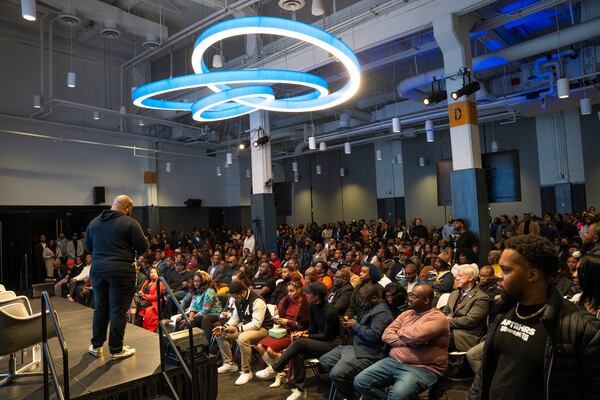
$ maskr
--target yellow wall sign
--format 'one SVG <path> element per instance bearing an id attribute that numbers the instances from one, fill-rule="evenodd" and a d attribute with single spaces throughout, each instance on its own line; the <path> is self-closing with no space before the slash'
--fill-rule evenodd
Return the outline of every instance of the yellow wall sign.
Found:
<path id="1" fill-rule="evenodd" d="M 466 100 L 468 101 L 455 102 L 448 105 L 449 121 L 451 128 L 461 126 L 466 124 L 470 124 L 477 125 L 478 121 L 476 103 Z"/>

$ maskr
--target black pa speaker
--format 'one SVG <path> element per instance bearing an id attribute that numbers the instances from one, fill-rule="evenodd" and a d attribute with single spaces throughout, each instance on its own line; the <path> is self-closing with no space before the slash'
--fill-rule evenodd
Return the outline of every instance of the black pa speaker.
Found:
<path id="1" fill-rule="evenodd" d="M 202 199 L 188 199 L 183 203 L 188 207 L 201 207 L 202 201 Z"/>
<path id="2" fill-rule="evenodd" d="M 100 204 L 105 203 L 105 187 L 97 186 L 93 188 L 93 203 L 96 204 Z"/>

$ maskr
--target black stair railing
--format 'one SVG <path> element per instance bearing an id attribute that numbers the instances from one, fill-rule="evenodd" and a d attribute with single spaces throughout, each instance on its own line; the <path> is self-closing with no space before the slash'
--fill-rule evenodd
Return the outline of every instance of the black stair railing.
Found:
<path id="1" fill-rule="evenodd" d="M 42 332 L 43 373 L 44 389 L 44 400 L 48 400 L 50 396 L 50 384 L 49 379 L 51 374 L 54 389 L 59 400 L 70 400 L 70 390 L 69 386 L 70 378 L 67 346 L 51 302 L 47 291 L 42 291 L 41 296 Z M 61 349 L 63 358 L 63 384 L 64 388 L 61 388 L 59 383 L 48 342 L 48 334 L 47 315 L 49 315 Z"/>
<path id="2" fill-rule="evenodd" d="M 171 379 L 166 372 L 166 360 L 167 356 L 165 353 L 167 349 L 166 344 L 170 346 L 178 360 L 180 361 L 186 376 L 191 385 L 191 400 L 199 400 L 198 379 L 196 372 L 196 351 L 193 340 L 193 335 L 192 326 L 185 312 L 166 281 L 164 277 L 160 277 L 157 283 L 157 300 L 159 323 L 159 337 L 161 368 L 161 372 L 176 400 L 180 400 L 180 397 Z M 161 286 L 163 286 L 168 298 L 172 300 L 185 321 L 188 328 L 189 347 L 190 355 L 189 367 L 178 349 L 165 326 L 161 317 L 163 314 Z"/>

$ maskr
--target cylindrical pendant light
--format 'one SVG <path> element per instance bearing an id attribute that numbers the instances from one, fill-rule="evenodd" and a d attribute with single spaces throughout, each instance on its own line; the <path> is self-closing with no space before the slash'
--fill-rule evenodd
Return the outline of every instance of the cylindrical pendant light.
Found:
<path id="1" fill-rule="evenodd" d="M 213 55 L 212 64 L 213 68 L 222 68 L 223 66 L 223 58 L 222 54 L 218 53 L 217 53 Z"/>
<path id="2" fill-rule="evenodd" d="M 308 139 L 309 149 L 312 150 L 316 150 L 316 138 L 314 136 L 310 136 Z"/>
<path id="3" fill-rule="evenodd" d="M 590 98 L 585 97 L 581 99 L 580 100 L 580 111 L 581 115 L 587 115 L 591 114 L 592 110 L 591 102 Z"/>
<path id="4" fill-rule="evenodd" d="M 350 142 L 345 142 L 344 147 L 344 153 L 347 155 L 351 154 L 351 146 Z"/>
<path id="5" fill-rule="evenodd" d="M 219 166 L 217 166 L 216 169 L 217 176 L 222 176 L 221 167 Z"/>
<path id="6" fill-rule="evenodd" d="M 392 128 L 394 133 L 399 133 L 401 132 L 401 128 L 400 119 L 401 118 L 395 117 L 393 118 L 392 119 Z"/>
<path id="7" fill-rule="evenodd" d="M 227 154 L 226 152 L 226 164 L 230 165 L 231 163 L 232 165 L 232 153 L 228 152 Z"/>
<path id="8" fill-rule="evenodd" d="M 294 172 L 298 172 L 298 163 L 295 161 L 293 161 L 292 164 L 292 171 Z"/>
<path id="9" fill-rule="evenodd" d="M 171 164 L 170 162 L 166 162 L 165 165 L 165 171 L 168 173 L 172 172 L 171 171 Z"/>
<path id="10" fill-rule="evenodd" d="M 568 98 L 570 93 L 569 80 L 570 79 L 565 78 L 561 78 L 557 80 L 557 90 L 558 98 L 563 99 Z"/>
<path id="11" fill-rule="evenodd" d="M 35 21 L 36 19 L 36 4 L 35 0 L 21 0 L 21 4 L 22 16 L 25 20 L 30 21 Z"/>
<path id="12" fill-rule="evenodd" d="M 378 161 L 382 161 L 382 154 L 381 150 L 377 149 L 376 152 L 376 160 Z"/>
<path id="13" fill-rule="evenodd" d="M 299 182 L 299 174 L 296 170 L 294 173 L 294 182 Z"/>
<path id="14" fill-rule="evenodd" d="M 403 162 L 403 160 L 402 153 L 398 153 L 396 159 L 396 160 L 398 164 L 402 164 Z"/>
<path id="15" fill-rule="evenodd" d="M 316 16 L 320 16 L 324 14 L 324 9 L 323 5 L 322 0 L 313 0 L 311 6 L 311 11 L 312 15 Z"/>
<path id="16" fill-rule="evenodd" d="M 340 176 L 343 177 L 345 176 L 345 168 L 340 168 Z"/>
<path id="17" fill-rule="evenodd" d="M 497 152 L 499 147 L 498 146 L 498 142 L 494 140 L 493 140 L 491 144 L 491 151 L 493 152 Z"/>
<path id="18" fill-rule="evenodd" d="M 142 127 L 145 125 L 144 121 L 145 120 L 141 119 L 139 121 L 139 126 Z"/>
<path id="19" fill-rule="evenodd" d="M 425 123 L 426 139 L 428 143 L 434 142 L 434 129 L 432 120 L 426 120 Z"/>
<path id="20" fill-rule="evenodd" d="M 41 96 L 39 95 L 33 95 L 33 108 L 40 109 L 41 107 Z"/>
<path id="21" fill-rule="evenodd" d="M 419 165 L 420 167 L 424 167 L 425 165 L 425 158 L 421 156 L 420 158 L 419 156 Z"/>
<path id="22" fill-rule="evenodd" d="M 246 178 L 251 178 L 251 171 L 250 169 L 246 169 Z"/>
<path id="23" fill-rule="evenodd" d="M 120 114 L 126 114 L 126 107 L 125 105 L 121 105 L 119 110 Z"/>
<path id="24" fill-rule="evenodd" d="M 322 165 L 318 164 L 316 166 L 316 173 L 317 175 L 321 175 L 322 169 L 321 171 L 321 166 Z"/>
<path id="25" fill-rule="evenodd" d="M 320 142 L 319 145 L 319 150 L 322 151 L 326 151 L 327 146 L 326 143 L 327 142 Z"/>
<path id="26" fill-rule="evenodd" d="M 94 111 L 93 114 L 93 119 L 95 120 L 99 120 L 100 118 L 99 113 L 98 111 Z"/>
<path id="27" fill-rule="evenodd" d="M 71 88 L 77 87 L 76 86 L 76 73 L 74 72 L 68 72 L 67 75 L 67 86 Z"/>

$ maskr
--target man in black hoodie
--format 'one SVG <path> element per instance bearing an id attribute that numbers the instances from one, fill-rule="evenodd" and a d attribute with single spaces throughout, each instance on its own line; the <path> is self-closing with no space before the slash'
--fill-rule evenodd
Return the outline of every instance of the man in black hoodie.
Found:
<path id="1" fill-rule="evenodd" d="M 119 195 L 115 199 L 110 210 L 105 210 L 98 216 L 90 222 L 85 235 L 85 245 L 86 251 L 92 254 L 92 266 L 90 276 L 92 280 L 95 302 L 95 307 L 93 319 L 93 335 L 88 352 L 97 358 L 102 356 L 109 320 L 110 324 L 109 346 L 113 361 L 129 357 L 135 354 L 135 349 L 123 345 L 123 340 L 126 324 L 126 313 L 132 301 L 135 291 L 136 273 L 133 263 L 137 254 L 144 254 L 148 247 L 147 241 L 140 226 L 131 216 L 133 205 L 132 201 L 127 195 Z"/>

